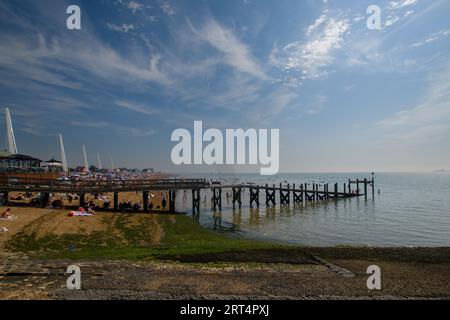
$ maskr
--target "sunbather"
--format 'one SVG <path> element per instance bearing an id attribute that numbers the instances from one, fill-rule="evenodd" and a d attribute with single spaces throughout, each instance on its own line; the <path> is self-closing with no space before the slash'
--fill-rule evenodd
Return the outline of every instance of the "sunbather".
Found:
<path id="1" fill-rule="evenodd" d="M 12 209 L 8 208 L 1 213 L 0 214 L 0 218 L 5 219 L 9 219 L 13 217 L 11 214 L 11 210 Z"/>

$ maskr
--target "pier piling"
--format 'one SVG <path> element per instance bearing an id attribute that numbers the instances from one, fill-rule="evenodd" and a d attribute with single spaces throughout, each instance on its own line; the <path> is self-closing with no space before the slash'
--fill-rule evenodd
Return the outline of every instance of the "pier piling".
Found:
<path id="1" fill-rule="evenodd" d="M 118 192 L 114 192 L 113 197 L 113 207 L 114 211 L 118 211 L 118 206 L 119 206 L 118 202 L 119 194 Z"/>
<path id="2" fill-rule="evenodd" d="M 215 211 L 218 207 L 219 210 L 222 210 L 222 188 L 212 188 L 213 195 L 212 196 L 213 207 Z"/>
<path id="3" fill-rule="evenodd" d="M 260 204 L 259 199 L 259 187 L 251 187 L 249 188 L 250 192 L 250 207 L 253 208 L 253 203 L 254 201 L 256 205 L 259 209 Z"/>
<path id="4" fill-rule="evenodd" d="M 169 211 L 170 213 L 174 213 L 175 211 L 176 192 L 176 191 L 177 190 L 169 190 Z"/>
<path id="5" fill-rule="evenodd" d="M 192 196 L 193 216 L 194 218 L 199 217 L 200 211 L 200 189 L 192 189 Z"/>
<path id="6" fill-rule="evenodd" d="M 149 210 L 148 201 L 149 193 L 148 191 L 144 191 L 142 192 L 143 202 L 143 210 L 144 212 L 148 212 Z"/>
<path id="7" fill-rule="evenodd" d="M 237 201 L 238 205 L 239 209 L 240 209 L 242 205 L 241 196 L 242 188 L 240 187 L 234 187 L 232 188 L 233 196 L 233 209 L 235 209 L 236 203 Z"/>

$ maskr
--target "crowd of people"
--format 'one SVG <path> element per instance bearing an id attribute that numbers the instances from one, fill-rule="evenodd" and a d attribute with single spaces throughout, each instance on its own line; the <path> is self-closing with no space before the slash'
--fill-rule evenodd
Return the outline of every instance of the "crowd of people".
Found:
<path id="1" fill-rule="evenodd" d="M 148 172 L 141 172 L 119 171 L 102 171 L 100 172 L 82 172 L 84 173 L 76 172 L 67 172 L 61 173 L 61 179 L 64 180 L 87 181 L 98 181 L 125 180 L 140 180 L 153 179 L 161 177 L 161 174 L 159 174 Z"/>

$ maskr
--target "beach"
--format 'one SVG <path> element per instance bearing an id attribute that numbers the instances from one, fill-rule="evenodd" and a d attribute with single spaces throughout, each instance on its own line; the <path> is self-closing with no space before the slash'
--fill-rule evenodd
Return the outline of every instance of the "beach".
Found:
<path id="1" fill-rule="evenodd" d="M 344 299 L 366 299 L 370 298 L 385 299 L 450 299 L 450 248 L 384 248 L 362 247 L 310 247 L 244 239 L 205 229 L 185 215 L 99 212 L 95 216 L 83 217 L 67 217 L 67 210 L 59 210 L 13 207 L 13 213 L 18 219 L 1 223 L 7 227 L 9 231 L 0 235 L 0 299 Z M 68 290 L 66 286 L 66 267 L 74 264 L 80 266 L 82 274 L 82 290 Z M 368 290 L 366 283 L 368 276 L 365 269 L 374 263 L 382 269 L 382 290 Z"/>

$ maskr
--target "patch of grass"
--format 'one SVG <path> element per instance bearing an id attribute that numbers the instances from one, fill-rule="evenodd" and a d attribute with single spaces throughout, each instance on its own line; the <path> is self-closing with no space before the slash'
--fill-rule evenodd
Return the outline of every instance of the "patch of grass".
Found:
<path id="1" fill-rule="evenodd" d="M 186 256 L 201 256 L 207 254 L 215 254 L 286 248 L 287 246 L 266 242 L 249 240 L 233 237 L 215 232 L 204 228 L 187 216 L 173 215 L 155 215 L 150 217 L 134 216 L 130 214 L 118 214 L 113 221 L 106 219 L 101 222 L 107 224 L 106 231 L 95 231 L 89 234 L 69 234 L 57 235 L 50 233 L 38 238 L 35 232 L 24 232 L 16 234 L 8 243 L 8 248 L 14 251 L 25 252 L 33 256 L 43 258 L 74 259 L 114 259 L 147 260 L 159 259 L 168 260 L 181 260 Z M 152 244 L 147 241 L 150 235 L 148 233 L 154 231 L 151 227 L 152 223 L 157 224 L 162 232 L 162 236 L 158 244 Z"/>

